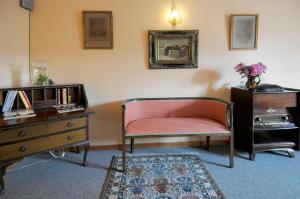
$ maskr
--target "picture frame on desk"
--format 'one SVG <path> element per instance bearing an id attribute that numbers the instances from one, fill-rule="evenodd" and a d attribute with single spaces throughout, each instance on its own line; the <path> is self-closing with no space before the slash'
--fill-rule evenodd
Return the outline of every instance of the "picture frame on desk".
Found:
<path id="1" fill-rule="evenodd" d="M 113 20 L 112 11 L 83 11 L 83 27 L 84 45 L 84 49 L 113 49 Z"/>

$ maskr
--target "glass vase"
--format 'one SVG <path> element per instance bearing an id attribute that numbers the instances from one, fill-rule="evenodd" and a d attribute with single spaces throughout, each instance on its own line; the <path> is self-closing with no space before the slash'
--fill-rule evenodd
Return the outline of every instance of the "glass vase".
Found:
<path id="1" fill-rule="evenodd" d="M 249 76 L 251 75 L 247 76 L 247 78 L 246 87 L 251 90 L 255 89 L 258 85 L 260 82 L 260 77 L 258 76 Z"/>

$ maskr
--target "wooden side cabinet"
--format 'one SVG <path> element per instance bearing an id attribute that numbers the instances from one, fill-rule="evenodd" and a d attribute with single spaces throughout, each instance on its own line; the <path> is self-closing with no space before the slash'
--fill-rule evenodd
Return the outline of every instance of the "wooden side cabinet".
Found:
<path id="1" fill-rule="evenodd" d="M 254 160 L 257 152 L 266 151 L 282 150 L 288 152 L 289 157 L 294 157 L 293 149 L 300 150 L 299 131 L 300 122 L 299 119 L 300 115 L 299 106 L 299 91 L 294 89 L 286 89 L 282 92 L 257 92 L 246 89 L 233 87 L 231 90 L 231 100 L 234 104 L 234 143 L 236 148 L 240 150 L 247 151 L 249 154 L 249 159 Z"/>
<path id="2" fill-rule="evenodd" d="M 87 166 L 87 155 L 89 148 L 89 116 L 94 113 L 88 106 L 88 103 L 83 84 L 71 84 L 69 85 L 62 85 L 42 86 L 15 88 L 0 89 L 0 109 L 1 111 L 4 104 L 5 97 L 10 90 L 21 90 L 25 92 L 36 114 L 36 117 L 8 120 L 0 119 L 0 195 L 4 193 L 4 181 L 3 177 L 8 166 L 20 160 L 25 157 L 38 153 L 65 147 L 70 146 L 84 146 L 84 152 L 82 165 Z M 79 111 L 63 113 L 58 113 L 53 106 L 60 104 L 60 96 L 59 94 L 62 89 L 65 89 L 68 97 L 67 103 L 79 105 L 85 108 Z M 16 110 L 25 108 L 21 100 L 17 97 L 12 108 Z"/>

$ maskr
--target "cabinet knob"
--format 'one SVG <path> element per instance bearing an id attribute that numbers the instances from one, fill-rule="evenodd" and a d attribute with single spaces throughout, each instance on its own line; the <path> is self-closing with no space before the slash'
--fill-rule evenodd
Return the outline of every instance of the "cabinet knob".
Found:
<path id="1" fill-rule="evenodd" d="M 20 132 L 19 130 L 18 136 L 21 137 L 25 136 L 26 135 L 26 131 L 25 133 L 22 129 Z"/>
<path id="2" fill-rule="evenodd" d="M 282 122 L 287 122 L 289 118 L 287 117 L 289 116 L 282 116 L 281 118 Z"/>
<path id="3" fill-rule="evenodd" d="M 19 152 L 22 152 L 26 151 L 26 147 L 22 146 L 19 148 Z"/>
<path id="4" fill-rule="evenodd" d="M 70 122 L 68 122 L 67 125 L 67 127 L 72 127 L 74 125 Z"/>
<path id="5" fill-rule="evenodd" d="M 71 135 L 67 137 L 68 140 L 72 140 L 73 139 L 73 135 L 72 137 Z"/>
<path id="6" fill-rule="evenodd" d="M 260 123 L 262 121 L 261 117 L 255 117 L 254 121 L 256 122 L 254 123 Z"/>

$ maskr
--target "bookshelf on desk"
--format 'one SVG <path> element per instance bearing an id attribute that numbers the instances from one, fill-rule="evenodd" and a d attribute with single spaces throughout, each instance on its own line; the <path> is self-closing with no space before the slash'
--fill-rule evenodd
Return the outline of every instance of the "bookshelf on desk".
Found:
<path id="1" fill-rule="evenodd" d="M 86 160 L 89 147 L 89 116 L 94 113 L 88 106 L 88 103 L 83 84 L 69 84 L 67 85 L 36 86 L 30 87 L 8 88 L 0 89 L 0 109 L 2 109 L 8 91 L 13 90 L 20 90 L 25 92 L 37 116 L 34 117 L 10 120 L 0 119 L 0 194 L 4 194 L 4 182 L 3 177 L 8 166 L 18 161 L 27 156 L 34 154 L 68 146 L 83 146 L 84 148 L 83 165 L 87 166 L 87 162 Z M 60 114 L 52 107 L 62 103 L 62 95 L 58 93 L 64 91 L 67 98 L 65 102 L 79 105 L 85 108 L 84 110 L 64 113 Z M 18 110 L 26 108 L 25 107 L 19 95 L 17 96 L 12 107 L 12 110 Z"/>
<path id="2" fill-rule="evenodd" d="M 257 152 L 268 151 L 287 151 L 291 158 L 295 156 L 292 149 L 300 150 L 300 133 L 299 129 L 300 125 L 300 90 L 285 88 L 283 92 L 259 92 L 246 89 L 233 87 L 231 90 L 231 100 L 234 104 L 234 140 L 236 148 L 248 152 L 250 160 L 254 160 Z"/>

